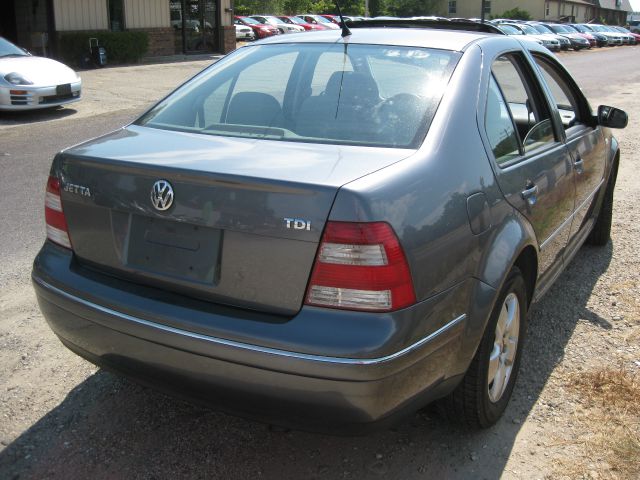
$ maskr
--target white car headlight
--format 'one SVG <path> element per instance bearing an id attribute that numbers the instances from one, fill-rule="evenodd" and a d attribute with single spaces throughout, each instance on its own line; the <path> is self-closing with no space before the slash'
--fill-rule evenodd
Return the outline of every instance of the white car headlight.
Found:
<path id="1" fill-rule="evenodd" d="M 6 75 L 5 75 L 4 79 L 8 82 L 14 85 L 31 85 L 34 83 L 28 79 L 24 76 L 16 72 L 13 72 Z"/>

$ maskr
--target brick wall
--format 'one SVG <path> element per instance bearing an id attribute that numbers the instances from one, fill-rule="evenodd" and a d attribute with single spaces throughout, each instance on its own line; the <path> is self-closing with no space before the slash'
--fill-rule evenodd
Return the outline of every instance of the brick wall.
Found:
<path id="1" fill-rule="evenodd" d="M 148 33 L 149 42 L 148 51 L 146 55 L 147 57 L 171 55 L 176 54 L 176 49 L 174 29 L 170 27 L 164 28 L 152 28 L 130 29 L 128 31 L 143 31 Z"/>
<path id="2" fill-rule="evenodd" d="M 128 29 L 131 31 L 143 31 L 148 33 L 149 37 L 149 47 L 146 56 L 149 57 L 170 55 L 182 53 L 182 39 L 179 31 L 171 27 L 165 28 L 154 28 Z M 222 53 L 228 53 L 236 49 L 235 26 L 222 26 L 220 32 L 220 46 L 218 50 Z"/>
<path id="3" fill-rule="evenodd" d="M 226 54 L 236 49 L 236 43 L 235 26 L 222 26 L 221 42 L 220 53 Z"/>

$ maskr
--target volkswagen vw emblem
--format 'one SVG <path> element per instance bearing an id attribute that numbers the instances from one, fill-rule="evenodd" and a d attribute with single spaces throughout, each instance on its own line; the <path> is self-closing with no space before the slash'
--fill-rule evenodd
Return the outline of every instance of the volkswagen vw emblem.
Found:
<path id="1" fill-rule="evenodd" d="M 154 184 L 151 190 L 151 201 L 153 205 L 157 210 L 162 211 L 168 210 L 172 205 L 174 197 L 174 192 L 172 187 L 168 181 L 164 180 L 157 180 Z"/>

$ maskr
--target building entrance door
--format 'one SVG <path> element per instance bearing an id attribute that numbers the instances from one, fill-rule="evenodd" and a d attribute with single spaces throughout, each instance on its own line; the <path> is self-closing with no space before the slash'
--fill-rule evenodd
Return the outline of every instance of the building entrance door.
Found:
<path id="1" fill-rule="evenodd" d="M 217 28 L 217 0 L 169 0 L 171 24 L 175 33 L 176 52 L 181 51 L 185 53 L 207 52 L 218 51 Z"/>

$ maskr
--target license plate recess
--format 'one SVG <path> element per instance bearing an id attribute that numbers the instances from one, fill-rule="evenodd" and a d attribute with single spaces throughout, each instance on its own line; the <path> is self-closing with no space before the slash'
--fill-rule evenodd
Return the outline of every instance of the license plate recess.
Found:
<path id="1" fill-rule="evenodd" d="M 218 270 L 218 261 L 221 239 L 221 230 L 169 220 L 133 215 L 129 234 L 127 254 L 127 263 L 129 267 L 151 273 L 163 277 L 170 277 L 197 283 L 212 285 L 216 283 Z"/>
<path id="2" fill-rule="evenodd" d="M 56 86 L 56 94 L 60 96 L 69 95 L 71 94 L 71 84 L 64 84 Z"/>

